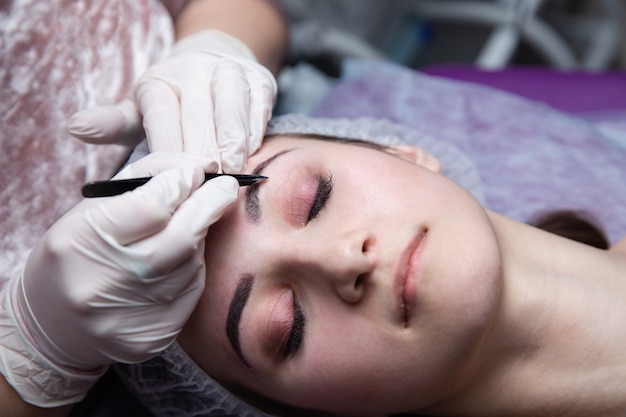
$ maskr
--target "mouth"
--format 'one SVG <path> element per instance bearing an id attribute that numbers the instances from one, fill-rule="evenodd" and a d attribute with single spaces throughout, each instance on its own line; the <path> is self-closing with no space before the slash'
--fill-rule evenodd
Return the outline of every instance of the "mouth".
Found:
<path id="1" fill-rule="evenodd" d="M 404 327 L 408 327 L 410 318 L 415 309 L 417 298 L 417 278 L 421 261 L 422 250 L 428 230 L 426 229 L 419 232 L 416 237 L 409 242 L 407 246 L 402 252 L 396 269 L 396 273 L 394 279 L 394 286 L 397 296 L 398 314 Z"/>

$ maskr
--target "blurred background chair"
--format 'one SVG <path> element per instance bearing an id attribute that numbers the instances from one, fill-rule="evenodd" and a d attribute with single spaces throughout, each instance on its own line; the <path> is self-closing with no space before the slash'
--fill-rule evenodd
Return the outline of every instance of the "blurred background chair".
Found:
<path id="1" fill-rule="evenodd" d="M 374 0 L 284 0 L 285 7 L 293 23 L 294 57 L 328 56 L 353 56 L 365 58 L 390 60 L 414 67 L 443 63 L 469 64 L 488 69 L 498 69 L 513 65 L 537 65 L 559 69 L 605 70 L 617 66 L 626 67 L 626 53 L 624 21 L 625 13 L 623 0 L 389 0 L 382 2 Z"/>
<path id="2" fill-rule="evenodd" d="M 486 85 L 542 102 L 560 110 L 602 123 L 610 123 L 609 130 L 622 129 L 626 124 L 626 5 L 624 0 L 385 0 L 282 0 L 292 23 L 292 57 L 294 63 L 303 62 L 311 64 L 332 79 L 339 76 L 342 62 L 347 58 L 390 61 L 434 75 Z M 319 86 L 327 81 L 311 77 L 310 67 L 306 72 L 312 86 L 308 90 L 298 77 L 303 91 L 302 103 L 316 94 L 321 96 L 323 91 Z M 290 72 L 286 70 L 284 79 L 290 79 Z"/>

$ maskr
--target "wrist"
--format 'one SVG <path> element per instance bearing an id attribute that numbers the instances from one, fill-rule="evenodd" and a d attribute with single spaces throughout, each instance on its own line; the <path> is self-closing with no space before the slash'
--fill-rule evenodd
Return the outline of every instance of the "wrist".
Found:
<path id="1" fill-rule="evenodd" d="M 173 45 L 170 56 L 175 56 L 185 52 L 194 51 L 199 51 L 222 56 L 236 57 L 258 62 L 252 50 L 244 43 L 235 37 L 221 31 L 213 29 L 203 29 L 182 38 Z"/>
<path id="2" fill-rule="evenodd" d="M 21 280 L 16 278 L 9 281 L 0 293 L 0 368 L 0 372 L 25 402 L 41 407 L 55 407 L 75 403 L 81 400 L 92 386 L 106 370 L 106 366 L 88 371 L 84 371 L 61 366 L 55 363 L 39 351 L 27 335 L 27 331 L 20 325 L 21 321 L 16 313 L 15 294 L 20 288 L 19 284 Z"/>

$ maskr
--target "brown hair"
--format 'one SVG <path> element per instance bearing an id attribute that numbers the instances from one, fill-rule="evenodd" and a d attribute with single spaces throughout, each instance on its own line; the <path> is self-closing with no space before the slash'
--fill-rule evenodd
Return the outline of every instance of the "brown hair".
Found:
<path id="1" fill-rule="evenodd" d="M 568 210 L 559 210 L 540 215 L 529 223 L 548 232 L 602 249 L 609 249 L 609 242 L 604 232 L 595 219 L 590 214 Z"/>

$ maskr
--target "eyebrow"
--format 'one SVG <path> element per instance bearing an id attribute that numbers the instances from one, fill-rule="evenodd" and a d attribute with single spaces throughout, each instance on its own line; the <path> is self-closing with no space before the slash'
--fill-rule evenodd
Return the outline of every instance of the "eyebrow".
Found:
<path id="1" fill-rule="evenodd" d="M 243 310 L 249 298 L 252 287 L 254 276 L 250 274 L 242 274 L 238 283 L 229 307 L 226 324 L 226 333 L 235 352 L 240 359 L 248 368 L 252 368 L 247 360 L 244 356 L 241 348 L 239 336 L 239 324 Z"/>
<path id="2" fill-rule="evenodd" d="M 247 219 L 250 223 L 256 224 L 260 221 L 261 215 L 261 207 L 259 201 L 259 189 L 260 183 L 256 183 L 251 185 L 246 189 L 244 206 Z M 294 149 L 285 149 L 277 153 L 258 164 L 251 174 L 256 175 L 262 175 L 264 170 L 274 161 L 279 157 L 293 150 Z"/>

